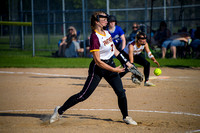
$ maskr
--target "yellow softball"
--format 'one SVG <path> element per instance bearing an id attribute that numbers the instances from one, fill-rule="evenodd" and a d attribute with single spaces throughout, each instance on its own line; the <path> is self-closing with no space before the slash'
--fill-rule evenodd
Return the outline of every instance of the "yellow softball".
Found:
<path id="1" fill-rule="evenodd" d="M 157 76 L 161 75 L 162 72 L 160 68 L 156 68 L 154 71 L 154 74 Z"/>

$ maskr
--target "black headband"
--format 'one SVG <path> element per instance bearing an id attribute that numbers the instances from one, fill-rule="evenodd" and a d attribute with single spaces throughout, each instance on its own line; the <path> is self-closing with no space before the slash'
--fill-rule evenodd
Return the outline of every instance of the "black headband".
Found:
<path id="1" fill-rule="evenodd" d="M 145 36 L 144 37 L 140 37 L 136 38 L 139 40 L 140 39 L 147 39 L 147 37 Z"/>
<path id="2" fill-rule="evenodd" d="M 102 15 L 98 15 L 99 18 L 108 18 L 107 14 L 106 16 Z"/>

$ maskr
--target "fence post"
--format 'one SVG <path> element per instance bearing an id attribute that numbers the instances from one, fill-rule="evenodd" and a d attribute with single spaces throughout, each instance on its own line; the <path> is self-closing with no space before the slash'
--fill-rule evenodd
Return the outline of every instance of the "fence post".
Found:
<path id="1" fill-rule="evenodd" d="M 86 40 L 85 33 L 85 22 L 86 24 L 85 17 L 85 2 L 86 1 L 82 0 L 82 14 L 83 20 L 82 18 L 83 24 L 83 39 L 84 53 L 84 58 L 86 55 L 86 43 L 84 42 L 86 42 L 85 38 Z"/>
<path id="2" fill-rule="evenodd" d="M 21 39 L 22 43 L 21 41 L 22 45 L 22 50 L 24 50 L 24 26 L 21 26 Z M 20 0 L 20 4 L 21 18 L 21 22 L 23 22 L 23 4 L 22 0 Z"/>
<path id="3" fill-rule="evenodd" d="M 35 42 L 34 29 L 34 0 L 31 0 L 31 4 L 32 12 L 31 10 L 32 14 L 32 41 L 33 49 L 33 53 L 32 55 L 34 58 L 35 54 Z"/>
<path id="4" fill-rule="evenodd" d="M 49 5 L 49 3 L 50 5 L 49 0 L 47 0 L 47 5 L 48 19 L 48 45 L 50 45 L 50 9 Z"/>
<path id="5" fill-rule="evenodd" d="M 62 4 L 63 18 L 63 33 L 65 37 L 66 35 L 66 31 L 65 18 L 65 0 L 62 0 Z"/>
<path id="6" fill-rule="evenodd" d="M 107 14 L 111 13 L 110 12 L 109 9 L 110 11 L 109 6 L 109 0 L 106 0 L 107 8 Z"/>

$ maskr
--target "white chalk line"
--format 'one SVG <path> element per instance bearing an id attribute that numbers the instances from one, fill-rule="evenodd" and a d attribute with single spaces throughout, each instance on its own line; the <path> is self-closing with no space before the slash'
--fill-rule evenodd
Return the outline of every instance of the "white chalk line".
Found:
<path id="1" fill-rule="evenodd" d="M 200 129 L 196 130 L 188 131 L 185 133 L 195 133 L 200 132 Z"/>
<path id="2" fill-rule="evenodd" d="M 135 112 L 150 113 L 155 113 L 168 114 L 183 115 L 194 116 L 199 117 L 200 115 L 200 114 L 196 114 L 183 112 L 173 112 L 163 111 L 159 111 L 143 110 L 127 110 L 130 112 Z M 37 109 L 33 110 L 8 110 L 0 111 L 0 113 L 6 113 L 21 112 L 41 112 L 48 111 L 52 111 L 55 109 Z M 69 110 L 84 111 L 121 111 L 118 109 L 69 109 Z M 198 130 L 187 131 L 186 133 L 193 133 L 200 132 L 200 129 L 196 129 Z"/>
<path id="3" fill-rule="evenodd" d="M 4 71 L 0 71 L 0 73 L 5 74 L 30 74 L 35 75 L 48 76 L 52 76 L 61 77 L 59 76 L 68 77 L 83 77 L 85 76 L 80 76 L 76 75 L 78 76 L 73 75 L 69 75 L 57 74 L 53 74 L 43 73 L 29 72 L 14 72 Z"/>
<path id="4" fill-rule="evenodd" d="M 80 78 L 86 78 L 86 76 L 75 75 L 71 75 L 57 74 L 42 73 L 30 72 L 18 72 L 4 71 L 0 71 L 0 73 L 5 74 L 30 74 L 34 75 L 47 76 L 63 77 Z M 150 79 L 157 79 L 164 80 L 172 78 L 173 77 L 168 76 L 150 76 Z M 183 79 L 188 79 L 191 77 L 183 76 L 185 77 L 180 76 L 178 77 L 174 77 L 174 78 L 178 79 L 176 78 Z M 132 78 L 126 78 L 125 79 L 129 80 Z"/>
<path id="5" fill-rule="evenodd" d="M 81 77 L 84 78 L 82 77 L 86 78 L 83 76 L 67 75 L 57 74 L 40 73 L 30 72 L 16 72 L 4 71 L 0 71 L 0 73 L 15 74 L 31 74 L 36 75 L 51 76 L 57 76 L 72 77 Z M 176 112 L 160 111 L 154 111 L 138 110 L 130 110 L 128 111 L 140 112 L 155 113 L 171 114 L 189 115 L 192 116 L 200 116 L 200 114 L 196 114 L 181 112 Z M 93 110 L 98 111 L 96 110 L 103 111 L 120 111 L 117 109 L 72 109 L 75 110 Z M 1 112 L 22 112 L 33 111 L 35 110 L 9 110 L 5 111 L 0 111 Z M 36 109 L 35 111 L 51 111 L 48 109 Z M 181 76 L 180 78 L 182 78 Z M 186 78 L 185 76 L 184 78 Z"/>
<path id="6" fill-rule="evenodd" d="M 153 113 L 168 114 L 183 115 L 193 116 L 198 117 L 200 117 L 200 114 L 196 114 L 185 112 L 175 112 L 163 111 L 159 111 L 143 110 L 127 110 L 130 112 L 136 112 L 149 113 Z M 0 113 L 5 113 L 20 112 L 34 112 L 49 111 L 53 111 L 53 109 L 35 109 L 31 110 L 4 110 L 0 111 Z M 118 109 L 68 109 L 71 110 L 86 111 L 121 111 Z"/>

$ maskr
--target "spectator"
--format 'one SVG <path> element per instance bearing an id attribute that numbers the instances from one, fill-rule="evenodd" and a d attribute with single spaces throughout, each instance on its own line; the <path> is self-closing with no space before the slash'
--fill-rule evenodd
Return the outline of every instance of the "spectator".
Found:
<path id="1" fill-rule="evenodd" d="M 171 36 L 171 32 L 170 31 L 167 27 L 167 25 L 165 21 L 161 21 L 160 24 L 159 28 L 156 32 L 154 36 L 155 44 L 156 46 L 160 48 L 163 42 Z"/>
<path id="2" fill-rule="evenodd" d="M 85 42 L 86 53 L 86 57 L 92 57 L 92 55 L 90 51 L 89 52 L 90 42 L 90 36 L 88 36 Z M 82 40 L 80 43 L 80 47 L 84 49 L 84 42 Z"/>
<path id="3" fill-rule="evenodd" d="M 80 53 L 84 52 L 82 51 L 84 50 L 80 48 L 80 44 L 77 41 L 77 32 L 75 28 L 76 27 L 70 26 L 67 31 L 67 35 L 66 36 L 62 38 L 62 42 L 59 45 L 59 49 L 58 56 L 61 57 L 65 56 L 66 57 L 76 57 L 78 56 L 77 52 Z"/>
<path id="4" fill-rule="evenodd" d="M 200 27 L 197 27 L 197 29 L 194 33 L 194 38 L 196 38 L 192 41 L 190 46 L 191 46 L 193 51 L 197 53 L 196 54 L 194 58 L 199 58 L 200 54 Z"/>
<path id="5" fill-rule="evenodd" d="M 126 40 L 125 37 L 124 32 L 121 27 L 117 25 L 117 21 L 115 16 L 111 15 L 109 17 L 109 25 L 108 30 L 110 33 L 114 43 L 117 49 L 118 50 L 120 51 L 124 49 L 126 44 Z"/>
<path id="6" fill-rule="evenodd" d="M 166 52 L 168 47 L 170 47 L 171 53 L 172 51 L 173 56 L 172 58 L 176 59 L 176 47 L 179 46 L 184 47 L 187 42 L 188 44 L 189 40 L 190 38 L 191 40 L 190 34 L 186 32 L 181 32 L 179 33 L 178 33 L 174 35 L 173 34 L 170 38 L 163 42 L 162 47 L 162 58 L 165 58 Z"/>
<path id="7" fill-rule="evenodd" d="M 183 32 L 187 32 L 187 27 L 181 27 L 183 28 L 179 31 L 182 33 Z"/>
<path id="8" fill-rule="evenodd" d="M 193 29 L 190 29 L 189 32 L 192 40 L 195 40 L 195 31 L 197 30 Z"/>
<path id="9" fill-rule="evenodd" d="M 149 45 L 149 47 L 153 48 L 155 47 L 154 43 L 155 45 L 155 41 L 153 37 L 155 33 L 155 31 L 149 28 L 151 27 L 147 25 L 146 27 L 147 29 L 147 42 Z M 145 32 L 144 30 L 143 32 Z"/>
<path id="10" fill-rule="evenodd" d="M 128 41 L 132 41 L 135 40 L 135 37 L 137 33 L 139 30 L 139 25 L 135 22 L 134 22 L 132 27 L 132 31 L 128 38 Z"/>
<path id="11" fill-rule="evenodd" d="M 80 48 L 80 43 L 78 41 L 74 40 L 68 45 L 67 44 L 67 48 L 65 50 L 65 57 L 69 58 L 72 57 L 82 57 L 83 55 L 84 49 L 82 48 Z"/>

